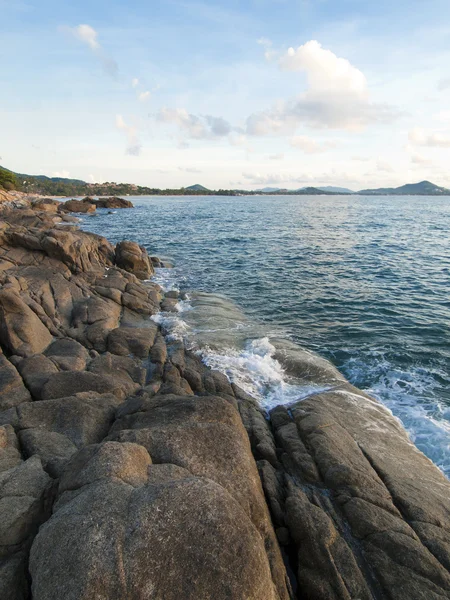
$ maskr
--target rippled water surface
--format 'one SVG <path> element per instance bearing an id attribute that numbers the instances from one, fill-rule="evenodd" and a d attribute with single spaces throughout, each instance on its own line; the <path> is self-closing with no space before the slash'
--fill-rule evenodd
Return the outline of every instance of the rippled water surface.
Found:
<path id="1" fill-rule="evenodd" d="M 272 338 L 287 339 L 329 358 L 352 383 L 376 395 L 402 420 L 416 444 L 450 476 L 450 243 L 450 198 L 422 197 L 350 197 L 338 196 L 254 197 L 134 197 L 135 208 L 83 218 L 83 227 L 108 237 L 113 242 L 126 238 L 138 241 L 153 254 L 172 258 L 176 269 L 157 274 L 163 284 L 191 291 L 191 302 L 180 303 L 180 318 L 171 324 L 198 338 L 198 344 L 207 350 L 205 360 L 214 366 L 248 379 L 248 387 L 271 403 L 292 400 L 297 392 L 285 382 L 278 364 L 272 359 Z"/>

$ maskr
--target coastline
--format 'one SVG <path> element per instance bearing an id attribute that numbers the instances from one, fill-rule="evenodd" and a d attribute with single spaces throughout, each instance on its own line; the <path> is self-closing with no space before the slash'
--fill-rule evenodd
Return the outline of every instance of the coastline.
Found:
<path id="1" fill-rule="evenodd" d="M 106 586 L 106 598 L 252 598 L 263 600 L 297 597 L 320 598 L 441 598 L 450 595 L 449 552 L 450 481 L 411 444 L 404 429 L 380 403 L 354 387 L 326 360 L 301 350 L 278 356 L 280 363 L 302 380 L 327 388 L 289 407 L 278 406 L 266 414 L 255 401 L 219 372 L 209 369 L 180 343 L 168 341 L 150 317 L 160 310 L 173 311 L 178 300 L 175 293 L 163 294 L 156 284 L 145 281 L 161 263 L 135 244 L 114 248 L 103 238 L 80 231 L 69 223 L 58 226 L 56 212 L 14 208 L 2 215 L 2 287 L 0 294 L 3 387 L 1 391 L 2 481 L 8 535 L 0 584 L 3 598 L 27 598 L 29 550 L 33 598 L 92 598 Z M 23 498 L 20 512 L 10 512 L 15 497 Z M 170 573 L 163 572 L 168 560 L 172 566 Z M 120 548 L 111 547 L 111 535 Z"/>

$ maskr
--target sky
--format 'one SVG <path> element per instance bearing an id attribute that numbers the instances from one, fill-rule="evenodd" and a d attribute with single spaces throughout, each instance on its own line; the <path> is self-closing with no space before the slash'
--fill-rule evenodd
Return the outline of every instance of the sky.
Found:
<path id="1" fill-rule="evenodd" d="M 107 0 L 0 0 L 0 164 L 16 172 L 76 178 L 91 182 L 116 181 L 169 189 L 199 183 L 213 189 L 226 188 L 248 189 L 334 185 L 355 189 L 395 186 L 426 179 L 450 188 L 450 2 L 446 0 L 245 0 L 163 0 Z"/>

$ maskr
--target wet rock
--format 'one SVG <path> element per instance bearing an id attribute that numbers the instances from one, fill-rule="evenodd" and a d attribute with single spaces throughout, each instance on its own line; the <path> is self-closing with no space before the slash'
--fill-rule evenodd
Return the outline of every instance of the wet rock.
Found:
<path id="1" fill-rule="evenodd" d="M 123 241 L 116 244 L 115 255 L 115 264 L 119 267 L 135 275 L 138 279 L 145 280 L 150 278 L 154 271 L 152 264 L 145 249 L 134 242 L 128 241 Z"/>
<path id="2" fill-rule="evenodd" d="M 178 303 L 178 299 L 172 297 L 168 297 L 166 296 L 161 303 L 161 310 L 164 312 L 178 312 L 177 307 Z"/>
<path id="3" fill-rule="evenodd" d="M 434 465 L 413 446 L 401 426 L 381 404 L 345 382 L 336 379 L 333 387 L 286 408 L 278 407 L 271 411 L 271 422 L 275 435 L 277 463 L 260 462 L 261 477 L 276 526 L 288 528 L 291 547 L 296 548 L 298 565 L 297 576 L 300 593 L 306 597 L 340 599 L 384 597 L 399 600 L 447 597 L 450 593 L 450 578 L 447 567 L 450 536 L 446 524 L 450 510 L 450 484 Z M 313 365 L 309 356 L 305 366 L 300 368 L 307 378 L 317 369 L 334 377 L 331 369 L 322 368 L 324 363 Z"/>

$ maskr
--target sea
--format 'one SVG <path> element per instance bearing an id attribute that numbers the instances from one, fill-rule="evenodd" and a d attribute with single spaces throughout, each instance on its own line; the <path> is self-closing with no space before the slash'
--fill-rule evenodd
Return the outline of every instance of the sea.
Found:
<path id="1" fill-rule="evenodd" d="M 173 268 L 158 269 L 154 279 L 166 290 L 176 289 L 183 293 L 175 313 L 162 313 L 154 317 L 173 339 L 182 339 L 209 365 L 220 370 L 255 397 L 265 409 L 307 397 L 313 391 L 287 375 L 274 355 L 281 344 L 301 346 L 330 360 L 351 383 L 376 397 L 400 419 L 413 442 L 450 478 L 450 198 L 415 196 L 323 196 L 182 196 L 131 197 L 135 209 L 99 210 L 95 216 L 82 215 L 82 228 L 105 236 L 113 243 L 129 238 L 144 246 L 151 255 L 157 255 L 173 264 Z"/>

